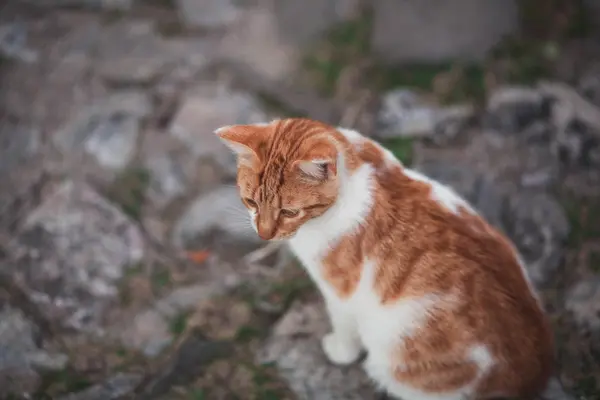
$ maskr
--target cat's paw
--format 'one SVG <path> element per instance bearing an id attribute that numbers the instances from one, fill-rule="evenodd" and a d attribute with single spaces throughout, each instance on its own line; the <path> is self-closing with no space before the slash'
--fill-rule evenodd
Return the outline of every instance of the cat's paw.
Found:
<path id="1" fill-rule="evenodd" d="M 340 340 L 338 336 L 333 333 L 329 333 L 322 338 L 321 342 L 323 350 L 330 362 L 339 365 L 346 365 L 351 364 L 359 358 L 361 351 L 359 344 L 353 345 L 347 341 Z"/>

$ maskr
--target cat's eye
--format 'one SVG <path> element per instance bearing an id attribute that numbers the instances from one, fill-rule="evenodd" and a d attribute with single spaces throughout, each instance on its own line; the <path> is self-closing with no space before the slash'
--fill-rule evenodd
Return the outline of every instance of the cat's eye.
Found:
<path id="1" fill-rule="evenodd" d="M 258 208 L 258 207 L 257 203 L 253 200 L 249 198 L 245 198 L 244 200 L 246 204 L 250 207 L 254 208 Z"/>
<path id="2" fill-rule="evenodd" d="M 298 216 L 299 212 L 299 210 L 289 209 L 283 209 L 279 212 L 285 217 L 287 217 L 289 218 Z"/>

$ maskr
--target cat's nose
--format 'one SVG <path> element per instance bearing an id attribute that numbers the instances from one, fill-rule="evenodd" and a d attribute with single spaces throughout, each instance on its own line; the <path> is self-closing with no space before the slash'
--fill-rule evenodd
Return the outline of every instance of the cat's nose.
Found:
<path id="1" fill-rule="evenodd" d="M 275 232 L 274 231 L 262 230 L 258 230 L 258 234 L 261 239 L 266 240 L 271 240 L 275 236 Z"/>

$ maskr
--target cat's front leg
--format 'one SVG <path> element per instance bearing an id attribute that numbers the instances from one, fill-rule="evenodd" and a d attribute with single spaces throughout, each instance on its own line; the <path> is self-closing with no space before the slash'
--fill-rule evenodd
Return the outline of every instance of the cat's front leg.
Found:
<path id="1" fill-rule="evenodd" d="M 326 300 L 326 304 L 332 327 L 332 331 L 323 337 L 321 342 L 324 353 L 331 362 L 338 365 L 347 365 L 356 361 L 360 356 L 362 349 L 361 343 L 358 334 L 355 317 L 349 308 L 339 303 L 339 300 L 332 299 Z"/>

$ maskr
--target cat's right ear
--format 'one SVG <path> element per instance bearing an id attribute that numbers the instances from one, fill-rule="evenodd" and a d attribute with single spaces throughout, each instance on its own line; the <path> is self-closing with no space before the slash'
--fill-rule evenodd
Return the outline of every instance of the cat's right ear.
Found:
<path id="1" fill-rule="evenodd" d="M 265 139 L 265 127 L 261 125 L 232 125 L 219 128 L 214 132 L 224 144 L 238 156 L 238 160 L 240 164 L 245 164 L 249 166 L 260 159 L 261 149 Z"/>

